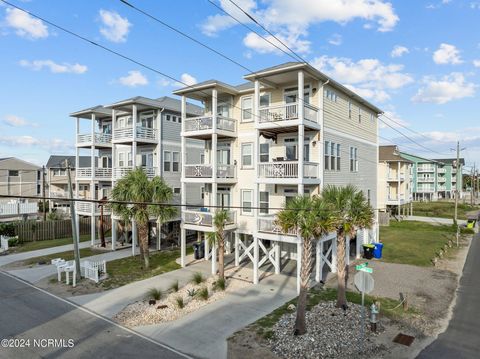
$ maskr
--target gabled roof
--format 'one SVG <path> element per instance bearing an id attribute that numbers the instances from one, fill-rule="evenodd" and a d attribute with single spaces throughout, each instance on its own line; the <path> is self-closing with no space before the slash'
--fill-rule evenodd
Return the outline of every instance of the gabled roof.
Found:
<path id="1" fill-rule="evenodd" d="M 39 169 L 42 167 L 37 165 L 18 158 L 16 157 L 10 156 L 12 157 L 6 157 L 0 158 L 0 162 L 11 161 L 16 161 L 21 162 L 27 166 L 25 167 L 29 167 L 32 169 Z"/>
<path id="2" fill-rule="evenodd" d="M 100 118 L 109 117 L 113 114 L 112 113 L 111 109 L 108 109 L 101 105 L 97 105 L 97 106 L 92 107 L 75 112 L 70 114 L 71 117 L 75 117 L 86 118 L 90 119 L 92 114 Z"/>
<path id="3" fill-rule="evenodd" d="M 442 162 L 438 160 L 425 158 L 420 156 L 407 153 L 403 152 L 401 152 L 399 153 L 403 156 L 407 156 L 412 157 L 419 160 L 418 162 L 427 162 L 438 163 L 442 164 Z"/>
<path id="4" fill-rule="evenodd" d="M 387 145 L 383 146 L 379 146 L 379 161 L 387 161 L 385 162 L 391 161 L 400 162 L 413 163 L 413 162 L 401 156 L 401 155 L 398 149 L 398 146 L 394 145 Z"/>
<path id="5" fill-rule="evenodd" d="M 449 158 L 445 159 L 435 159 L 435 161 L 437 161 L 441 162 L 445 164 L 454 164 L 452 163 L 456 161 L 456 158 Z M 466 165 L 465 164 L 465 162 L 464 158 L 459 158 L 459 161 L 462 166 Z"/>
<path id="6" fill-rule="evenodd" d="M 46 167 L 46 168 L 50 169 L 51 168 L 65 168 L 65 160 L 67 160 L 71 168 L 75 168 L 75 156 L 63 155 L 51 155 L 47 162 Z M 80 156 L 79 159 L 79 166 L 82 167 L 90 167 L 91 165 L 91 157 L 89 156 Z M 97 159 L 95 159 L 95 160 L 97 164 Z"/>
<path id="7" fill-rule="evenodd" d="M 164 109 L 177 112 L 181 112 L 181 100 L 174 98 L 166 96 L 164 96 L 157 99 L 157 100 L 162 106 Z M 191 114 L 202 115 L 203 113 L 203 108 L 194 104 L 187 102 L 186 105 L 187 114 Z"/>

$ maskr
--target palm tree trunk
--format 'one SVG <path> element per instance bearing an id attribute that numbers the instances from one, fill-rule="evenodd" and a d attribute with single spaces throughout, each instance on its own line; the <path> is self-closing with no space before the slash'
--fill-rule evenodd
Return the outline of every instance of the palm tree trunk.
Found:
<path id="1" fill-rule="evenodd" d="M 149 260 L 148 239 L 148 223 L 149 222 L 145 223 L 138 224 L 139 240 L 141 255 L 143 256 L 144 262 L 144 269 L 149 269 Z"/>
<path id="2" fill-rule="evenodd" d="M 312 270 L 312 240 L 306 237 L 303 241 L 303 245 L 301 269 L 300 278 L 300 291 L 297 303 L 297 313 L 296 317 L 294 335 L 302 335 L 307 332 L 306 327 L 306 318 L 305 320 L 306 311 L 308 287 L 310 277 Z"/>
<path id="3" fill-rule="evenodd" d="M 337 289 L 337 301 L 336 306 L 339 308 L 346 306 L 347 302 L 346 297 L 346 273 L 345 256 L 346 252 L 345 241 L 345 233 L 341 232 L 337 232 L 337 278 L 338 282 Z"/>
<path id="4" fill-rule="evenodd" d="M 225 244 L 224 235 L 225 235 L 223 231 L 220 231 L 218 240 L 219 248 L 219 253 L 218 257 L 219 263 L 219 278 L 224 279 L 224 248 Z"/>

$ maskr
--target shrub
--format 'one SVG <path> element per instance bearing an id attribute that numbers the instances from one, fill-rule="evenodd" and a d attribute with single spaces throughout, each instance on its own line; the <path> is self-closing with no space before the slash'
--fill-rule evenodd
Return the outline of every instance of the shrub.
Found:
<path id="1" fill-rule="evenodd" d="M 470 228 L 462 227 L 460 227 L 460 233 L 463 234 L 473 234 L 475 233 L 474 229 Z"/>
<path id="2" fill-rule="evenodd" d="M 13 223 L 1 223 L 0 226 L 0 235 L 11 237 L 14 237 L 15 235 L 15 227 Z"/>
<path id="3" fill-rule="evenodd" d="M 161 290 L 154 288 L 152 288 L 147 291 L 147 295 L 146 296 L 148 299 L 159 300 L 161 299 L 163 294 Z"/>
<path id="4" fill-rule="evenodd" d="M 184 308 L 184 301 L 182 297 L 177 297 L 175 300 L 178 307 L 179 308 L 181 309 Z"/>
<path id="5" fill-rule="evenodd" d="M 196 284 L 200 284 L 205 281 L 205 279 L 202 274 L 203 273 L 197 272 L 193 274 L 192 279 L 192 283 Z"/>
<path id="6" fill-rule="evenodd" d="M 205 300 L 207 300 L 209 296 L 208 288 L 207 287 L 203 287 L 197 291 L 197 295 L 200 299 Z"/>
<path id="7" fill-rule="evenodd" d="M 8 241 L 8 246 L 10 247 L 14 247 L 18 245 L 19 243 L 19 242 L 18 238 L 10 238 Z"/>
<path id="8" fill-rule="evenodd" d="M 215 282 L 214 282 L 213 286 L 215 290 L 219 290 L 224 291 L 226 286 L 226 282 L 224 278 L 220 278 Z"/>
<path id="9" fill-rule="evenodd" d="M 188 295 L 189 297 L 193 297 L 196 295 L 197 291 L 194 289 L 189 289 L 191 290 L 187 290 Z"/>
<path id="10" fill-rule="evenodd" d="M 174 292 L 178 292 L 179 288 L 179 285 L 178 280 L 176 281 L 174 281 L 169 288 L 170 290 Z"/>

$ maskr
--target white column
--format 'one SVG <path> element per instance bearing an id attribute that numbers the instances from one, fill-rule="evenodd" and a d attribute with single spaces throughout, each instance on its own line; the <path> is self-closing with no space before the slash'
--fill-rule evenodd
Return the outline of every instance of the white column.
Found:
<path id="1" fill-rule="evenodd" d="M 211 274 L 214 275 L 216 274 L 217 270 L 217 246 L 214 242 L 212 245 L 212 252 L 211 269 Z"/>
<path id="2" fill-rule="evenodd" d="M 76 147 L 75 166 L 75 174 L 76 174 L 79 167 L 79 151 L 80 151 L 79 147 Z M 79 199 L 79 182 L 76 175 L 75 176 L 75 188 L 74 195 L 75 193 L 75 198 Z M 80 238 L 80 229 L 79 216 L 76 211 L 76 226 L 77 238 Z M 78 140 L 79 128 L 80 126 L 79 122 L 80 120 L 77 116 L 76 121 L 76 131 L 77 137 L 76 135 L 76 140 Z"/>
<path id="3" fill-rule="evenodd" d="M 297 243 L 297 287 L 297 295 L 300 291 L 300 287 L 301 281 L 300 279 L 301 277 L 301 273 L 302 253 L 302 244 L 301 239 L 302 238 L 298 237 L 299 241 Z"/>
<path id="4" fill-rule="evenodd" d="M 163 161 L 162 144 L 162 114 L 163 110 L 157 110 L 156 122 L 157 130 L 157 165 L 156 163 L 157 169 L 157 173 L 155 173 L 159 176 L 163 176 L 162 159 Z M 182 126 L 183 129 L 183 116 L 184 118 L 183 110 L 181 110 Z M 181 162 L 180 166 L 182 166 L 184 162 Z M 182 172 L 182 167 L 180 167 L 180 171 Z M 183 157 L 183 151 L 181 156 Z M 181 160 L 183 159 L 182 157 Z"/>
<path id="5" fill-rule="evenodd" d="M 237 232 L 234 233 L 235 237 L 235 246 L 234 250 L 235 260 L 235 267 L 238 267 L 239 265 L 239 255 L 240 257 L 239 248 L 239 233 Z"/>
<path id="6" fill-rule="evenodd" d="M 136 131 L 137 123 L 137 107 L 136 105 L 132 105 L 132 119 L 133 133 L 132 154 L 132 167 L 134 170 L 137 166 L 136 160 L 137 154 L 137 135 Z"/>
<path id="7" fill-rule="evenodd" d="M 303 196 L 304 192 L 304 187 L 303 183 L 304 175 L 304 127 L 303 123 L 304 121 L 304 75 L 303 71 L 298 71 L 298 114 L 301 125 L 298 126 L 298 175 L 299 179 L 298 194 Z"/>
<path id="8" fill-rule="evenodd" d="M 95 184 L 94 177 L 95 179 L 95 126 L 96 118 L 95 114 L 91 114 L 91 134 L 92 142 L 90 154 L 91 160 L 91 169 L 90 192 L 90 199 L 96 199 Z M 91 243 L 92 247 L 95 243 L 96 235 L 96 216 L 95 218 L 96 203 L 91 202 Z"/>
<path id="9" fill-rule="evenodd" d="M 132 228 L 132 256 L 135 256 L 136 252 L 137 234 L 137 229 L 136 222 L 132 220 L 131 224 Z"/>
<path id="10" fill-rule="evenodd" d="M 346 235 L 348 236 L 345 236 L 345 242 L 346 246 L 345 251 L 345 261 L 346 265 L 349 265 L 350 263 L 350 236 Z"/>
<path id="11" fill-rule="evenodd" d="M 209 249 L 210 251 L 209 245 L 209 241 L 207 237 L 208 236 L 205 236 L 204 241 L 205 245 L 204 243 L 205 254 L 204 252 L 204 258 L 207 262 L 208 261 L 209 255 Z"/>
<path id="12" fill-rule="evenodd" d="M 181 116 L 182 120 L 181 129 L 181 186 L 181 205 L 180 209 L 181 213 L 181 263 L 183 268 L 186 264 L 185 265 L 186 249 L 186 231 L 184 228 L 184 219 L 183 212 L 186 208 L 186 187 L 184 170 L 184 166 L 186 162 L 186 140 L 184 136 L 183 136 L 185 124 L 186 114 L 186 97 L 182 94 L 181 101 Z M 162 171 L 159 173 L 163 173 L 163 167 L 161 163 Z M 161 147 L 161 141 L 159 141 L 160 145 Z M 162 151 L 160 148 L 160 152 Z"/>
<path id="13" fill-rule="evenodd" d="M 332 241 L 332 266 L 331 271 L 332 273 L 336 273 L 337 271 L 337 241 L 336 236 Z"/>
<path id="14" fill-rule="evenodd" d="M 318 118 L 320 125 L 319 137 L 319 141 L 317 144 L 319 152 L 319 166 L 320 188 L 320 192 L 323 188 L 324 184 L 324 167 L 325 169 L 324 162 L 324 84 L 322 81 L 318 81 L 318 88 L 319 88 L 317 96 L 318 98 L 318 107 L 319 109 Z"/>
<path id="15" fill-rule="evenodd" d="M 274 251 L 275 257 L 275 274 L 280 274 L 281 270 L 281 258 L 280 243 L 279 241 L 275 241 L 274 243 L 275 253 Z"/>
<path id="16" fill-rule="evenodd" d="M 254 256 L 253 265 L 253 284 L 258 284 L 259 280 L 258 266 L 259 260 L 259 250 L 258 237 L 255 235 L 253 238 L 254 244 L 253 248 L 254 252 L 253 258 Z"/>
<path id="17" fill-rule="evenodd" d="M 114 219 L 112 219 L 111 236 L 112 243 L 111 244 L 111 249 L 114 250 L 116 249 L 117 235 L 118 235 L 117 230 L 117 223 L 118 221 Z"/>
<path id="18" fill-rule="evenodd" d="M 316 244 L 316 259 L 315 263 L 316 267 L 316 273 L 315 278 L 316 282 L 320 282 L 321 278 L 321 274 L 320 271 L 321 268 L 320 263 L 321 258 L 320 253 L 321 242 L 319 239 Z"/>
<path id="19" fill-rule="evenodd" d="M 117 157 L 116 150 L 115 137 L 116 117 L 116 110 L 112 108 L 112 154 L 111 152 L 112 160 L 112 178 L 111 180 L 112 184 L 112 188 L 114 187 L 115 183 L 114 179 L 116 168 L 116 155 Z"/>
<path id="20" fill-rule="evenodd" d="M 365 233 L 364 235 L 365 231 L 364 229 L 359 229 L 361 230 L 357 230 L 356 245 L 356 259 L 359 259 L 361 256 L 361 245 L 363 244 Z"/>
<path id="21" fill-rule="evenodd" d="M 260 131 L 257 129 L 255 129 L 253 156 L 252 155 L 253 161 L 254 171 L 255 185 L 253 193 L 253 204 L 254 208 L 252 212 L 253 212 L 254 219 L 253 236 L 258 239 L 258 217 L 259 211 L 258 212 L 259 202 L 259 191 L 258 176 L 259 154 L 259 143 Z M 254 93 L 253 104 L 254 120 L 257 125 L 259 122 L 259 114 L 260 92 L 260 82 L 257 80 L 255 80 L 254 85 Z M 257 282 L 258 280 L 258 272 L 257 274 Z M 257 258 L 257 265 L 258 263 L 258 256 Z M 258 246 L 258 240 L 257 241 L 257 248 Z M 257 269 L 258 271 L 258 264 Z"/>

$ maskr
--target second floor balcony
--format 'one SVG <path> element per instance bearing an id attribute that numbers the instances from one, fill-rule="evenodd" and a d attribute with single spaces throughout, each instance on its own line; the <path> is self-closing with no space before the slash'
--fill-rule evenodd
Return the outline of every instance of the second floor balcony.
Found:
<path id="1" fill-rule="evenodd" d="M 113 180 L 118 180 L 122 178 L 127 175 L 127 174 L 133 170 L 133 167 L 117 167 L 113 169 Z M 145 166 L 141 167 L 145 173 L 146 173 L 148 178 L 150 179 L 158 175 L 158 168 L 156 167 L 148 167 Z"/>
<path id="2" fill-rule="evenodd" d="M 307 103 L 303 104 L 303 118 L 300 118 L 300 114 L 299 107 L 302 105 L 296 102 L 294 103 L 282 104 L 274 105 L 259 109 L 259 117 L 257 120 L 257 127 L 260 129 L 269 129 L 293 127 L 302 124 L 311 129 L 319 130 L 320 128 L 318 112 L 318 108 Z"/>
<path id="3" fill-rule="evenodd" d="M 93 169 L 93 172 L 91 167 L 81 167 L 76 170 L 76 178 L 79 179 L 88 179 L 107 180 L 111 180 L 112 176 L 112 168 L 99 168 L 97 167 Z"/>
<path id="4" fill-rule="evenodd" d="M 80 202 L 76 202 L 75 207 L 79 215 L 91 215 L 93 210 L 94 211 L 94 215 L 100 215 L 102 210 L 98 203 L 86 202 L 82 202 L 78 201 Z M 103 215 L 109 215 L 111 214 L 111 210 L 107 205 L 103 205 Z"/>
<path id="5" fill-rule="evenodd" d="M 213 230 L 213 221 L 215 213 L 207 210 L 207 208 L 201 208 L 197 209 L 188 209 L 182 210 L 182 216 L 184 224 L 193 226 L 197 227 L 203 227 L 206 231 Z M 236 211 L 228 211 L 228 219 L 226 223 L 225 230 L 233 229 L 236 225 Z"/>
<path id="6" fill-rule="evenodd" d="M 417 178 L 417 182 L 433 183 L 435 181 L 434 177 L 421 177 L 421 176 Z"/>
<path id="7" fill-rule="evenodd" d="M 114 134 L 113 138 L 115 143 L 129 142 L 133 142 L 135 138 L 135 140 L 141 142 L 145 142 L 152 143 L 157 141 L 156 129 L 137 125 L 136 127 L 129 127 L 117 128 L 114 130 Z"/>
<path id="8" fill-rule="evenodd" d="M 112 135 L 107 133 L 103 133 L 94 133 L 93 137 L 91 133 L 87 134 L 78 134 L 76 142 L 77 147 L 89 147 L 93 146 L 100 147 L 111 147 L 112 141 Z"/>
<path id="9" fill-rule="evenodd" d="M 433 166 L 425 165 L 421 165 L 417 167 L 417 172 L 433 172 L 435 171 L 435 167 Z"/>
<path id="10" fill-rule="evenodd" d="M 216 132 L 213 128 L 214 120 L 213 116 L 206 115 L 204 116 L 188 118 L 184 120 L 184 129 L 183 136 L 202 139 L 205 139 L 212 135 L 214 132 L 220 135 L 220 137 L 236 137 L 236 121 L 230 118 L 222 116 L 216 116 Z"/>
<path id="11" fill-rule="evenodd" d="M 437 171 L 439 174 L 445 174 L 446 173 L 446 169 L 444 168 L 438 168 Z"/>
<path id="12" fill-rule="evenodd" d="M 290 180 L 295 180 L 300 179 L 300 175 L 299 171 L 300 165 L 300 161 L 279 161 L 277 162 L 266 162 L 258 164 L 258 175 L 259 179 L 264 179 L 266 183 L 271 181 L 275 182 L 287 182 Z M 317 163 L 309 162 L 303 162 L 303 179 L 310 179 L 314 180 L 319 179 L 319 166 Z"/>
<path id="13" fill-rule="evenodd" d="M 404 181 L 405 179 L 405 173 L 401 172 L 400 171 L 400 175 L 398 172 L 392 172 L 394 171 L 387 173 L 387 180 L 390 181 Z"/>
<path id="14" fill-rule="evenodd" d="M 274 215 L 269 215 L 267 216 L 260 216 L 258 219 L 258 231 L 261 232 L 276 235 L 283 235 L 295 237 L 297 236 L 296 232 L 294 230 L 284 231 L 282 229 L 278 224 L 276 220 L 276 216 Z"/>
<path id="15" fill-rule="evenodd" d="M 190 164 L 184 166 L 184 175 L 185 179 L 187 179 L 199 182 L 204 182 L 209 179 L 214 180 L 213 171 L 213 164 Z M 217 167 L 215 179 L 220 182 L 236 182 L 236 165 L 228 165 L 218 164 Z"/>

